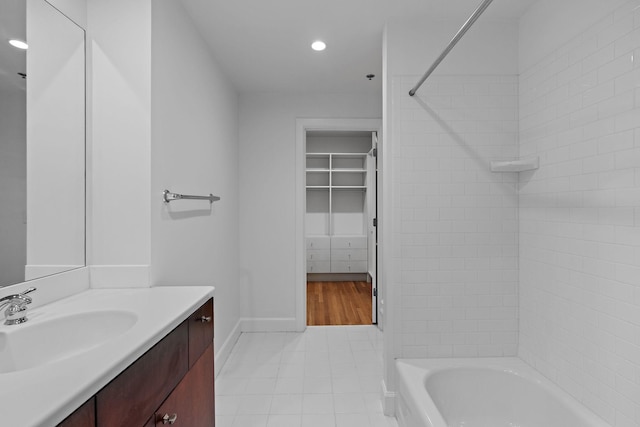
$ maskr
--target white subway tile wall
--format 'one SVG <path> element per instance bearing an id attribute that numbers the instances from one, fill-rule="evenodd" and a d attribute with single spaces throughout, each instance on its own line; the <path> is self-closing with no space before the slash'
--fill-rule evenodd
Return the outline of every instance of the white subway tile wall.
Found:
<path id="1" fill-rule="evenodd" d="M 514 75 L 433 75 L 413 98 L 407 93 L 420 76 L 397 76 L 392 79 L 393 112 L 392 123 L 393 150 L 394 214 L 394 281 L 399 287 L 399 300 L 396 306 L 399 325 L 396 343 L 396 358 L 510 356 L 517 354 L 518 331 L 518 220 L 517 173 L 491 173 L 490 161 L 514 159 L 518 157 L 518 77 Z"/>
<path id="2" fill-rule="evenodd" d="M 519 186 L 520 254 L 520 356 L 614 426 L 640 426 L 640 0 L 629 2 L 522 74 L 520 78 L 520 156 L 540 156 L 540 170 L 521 174 Z"/>

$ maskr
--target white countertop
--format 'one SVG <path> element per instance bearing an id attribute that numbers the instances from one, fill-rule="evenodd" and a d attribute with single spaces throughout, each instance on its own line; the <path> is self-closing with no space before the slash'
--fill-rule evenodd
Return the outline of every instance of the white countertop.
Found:
<path id="1" fill-rule="evenodd" d="M 134 326 L 122 334 L 111 339 L 105 344 L 68 358 L 26 370 L 8 373 L 0 373 L 0 411 L 3 425 L 25 427 L 50 427 L 55 426 L 96 393 L 185 319 L 188 315 L 213 296 L 214 287 L 191 286 L 187 287 L 161 287 L 130 289 L 92 289 L 29 311 L 27 325 L 70 314 L 99 310 L 125 310 L 135 312 L 138 318 Z M 6 326 L 0 323 L 0 331 L 10 328 L 19 328 L 24 325 Z"/>

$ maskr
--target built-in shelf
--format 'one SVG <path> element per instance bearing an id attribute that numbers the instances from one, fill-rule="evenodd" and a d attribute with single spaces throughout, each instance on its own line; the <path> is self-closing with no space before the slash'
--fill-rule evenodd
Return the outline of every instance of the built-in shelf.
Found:
<path id="1" fill-rule="evenodd" d="M 515 160 L 491 161 L 491 172 L 520 172 L 532 170 L 535 170 L 539 168 L 539 157 L 533 157 L 531 158 L 519 159 Z"/>
<path id="2" fill-rule="evenodd" d="M 365 218 L 365 209 L 367 193 L 367 153 L 307 153 L 306 162 L 307 213 L 306 220 L 307 246 L 307 273 L 366 273 L 368 269 L 367 264 L 367 235 L 364 226 L 369 223 Z M 338 246 L 346 241 L 345 248 Z"/>

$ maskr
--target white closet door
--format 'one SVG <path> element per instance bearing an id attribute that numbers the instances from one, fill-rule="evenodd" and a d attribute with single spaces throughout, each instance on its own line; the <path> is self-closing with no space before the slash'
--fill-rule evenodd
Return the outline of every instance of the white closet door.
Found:
<path id="1" fill-rule="evenodd" d="M 368 217 L 364 219 L 367 223 L 368 271 L 372 279 L 372 323 L 377 323 L 377 270 L 376 259 L 377 243 L 376 228 L 374 225 L 374 220 L 376 217 L 376 199 L 377 195 L 376 180 L 376 158 L 374 154 L 377 147 L 377 132 L 372 132 L 372 149 L 366 159 L 367 179 L 367 204 L 366 208 Z"/>

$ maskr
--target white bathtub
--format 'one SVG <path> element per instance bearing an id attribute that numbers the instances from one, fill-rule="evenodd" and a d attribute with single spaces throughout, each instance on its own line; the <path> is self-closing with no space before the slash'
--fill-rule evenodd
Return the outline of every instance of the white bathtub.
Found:
<path id="1" fill-rule="evenodd" d="M 396 361 L 398 376 L 398 392 L 396 406 L 396 414 L 400 427 L 611 427 L 520 359 L 516 358 L 481 358 L 477 359 L 403 359 Z"/>

